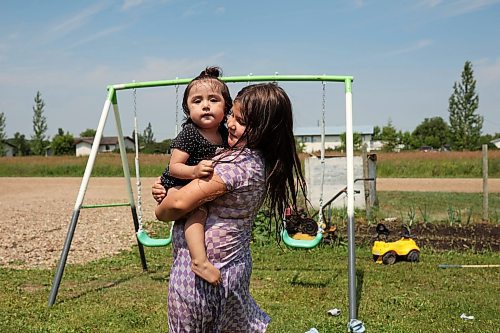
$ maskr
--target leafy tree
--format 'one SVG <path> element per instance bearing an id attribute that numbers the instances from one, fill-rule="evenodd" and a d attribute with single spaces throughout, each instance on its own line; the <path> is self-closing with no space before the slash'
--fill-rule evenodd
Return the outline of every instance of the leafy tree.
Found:
<path id="1" fill-rule="evenodd" d="M 27 140 L 26 139 L 24 134 L 19 134 L 21 133 L 17 132 L 14 134 L 14 138 L 13 138 L 11 143 L 16 147 L 16 155 L 19 156 L 25 156 L 30 155 L 30 146 Z"/>
<path id="2" fill-rule="evenodd" d="M 491 141 L 495 139 L 500 138 L 500 133 L 496 133 L 493 135 L 490 134 L 482 135 L 480 139 L 480 144 L 481 146 L 484 144 L 488 145 L 489 150 L 490 149 L 494 149 L 494 150 L 498 149 Z"/>
<path id="3" fill-rule="evenodd" d="M 395 128 L 392 124 L 392 120 L 389 120 L 386 126 L 383 127 L 380 134 L 380 140 L 384 142 L 384 146 L 383 150 L 386 151 L 393 151 L 398 143 L 398 134 Z"/>
<path id="4" fill-rule="evenodd" d="M 475 113 L 479 103 L 479 97 L 475 92 L 476 81 L 473 76 L 472 65 L 470 61 L 466 61 L 462 73 L 460 83 L 455 82 L 453 88 L 453 92 L 449 99 L 449 108 L 450 136 L 452 147 L 458 150 L 471 150 L 479 148 L 479 143 L 483 122 L 483 117 Z"/>
<path id="5" fill-rule="evenodd" d="M 170 152 L 171 139 L 167 139 L 159 143 L 155 142 L 145 147 L 142 152 L 148 154 L 166 154 Z"/>
<path id="6" fill-rule="evenodd" d="M 41 97 L 41 94 L 38 90 L 34 99 L 35 103 L 35 106 L 33 106 L 34 115 L 33 116 L 33 125 L 34 135 L 32 136 L 31 149 L 34 155 L 43 155 L 45 148 L 45 141 L 46 137 L 45 134 L 47 130 L 47 125 L 45 116 L 43 115 L 45 103 Z"/>
<path id="7" fill-rule="evenodd" d="M 6 152 L 6 150 L 4 146 L 4 143 L 7 137 L 6 136 L 5 130 L 6 122 L 6 118 L 3 112 L 1 113 L 0 114 L 0 156 L 5 156 Z"/>
<path id="8" fill-rule="evenodd" d="M 362 141 L 362 137 L 361 133 L 357 132 L 353 132 L 353 146 L 354 150 L 359 150 L 361 149 Z M 339 149 L 343 151 L 347 150 L 346 149 L 346 132 L 343 132 L 340 136 L 341 145 L 340 145 Z"/>
<path id="9" fill-rule="evenodd" d="M 150 122 L 149 121 L 148 125 L 144 131 L 143 134 L 142 138 L 143 142 L 144 145 L 148 145 L 153 143 L 155 142 L 153 130 L 152 132 L 152 126 Z"/>
<path id="10" fill-rule="evenodd" d="M 399 131 L 397 135 L 397 140 L 401 145 L 402 143 L 403 147 L 402 149 L 407 150 L 409 150 L 413 148 L 413 142 L 411 134 L 409 131 L 404 131 L 406 132 Z"/>
<path id="11" fill-rule="evenodd" d="M 86 130 L 80 133 L 80 137 L 95 137 L 96 133 L 96 130 L 94 129 L 86 129 Z"/>
<path id="12" fill-rule="evenodd" d="M 448 125 L 441 117 L 435 117 L 431 118 L 425 118 L 423 122 L 416 127 L 412 133 L 412 137 L 413 143 L 416 148 L 423 146 L 430 146 L 436 149 L 438 149 L 442 147 L 448 143 L 448 134 L 449 130 Z"/>
<path id="13" fill-rule="evenodd" d="M 380 136 L 381 132 L 381 130 L 379 126 L 374 126 L 373 131 L 373 137 L 372 135 L 373 140 L 381 140 Z"/>
<path id="14" fill-rule="evenodd" d="M 54 136 L 51 145 L 54 155 L 75 155 L 75 146 L 74 139 L 73 135 L 68 132 L 65 133 L 63 129 L 59 127 L 58 134 Z"/>
<path id="15" fill-rule="evenodd" d="M 137 133 L 137 137 L 139 148 L 139 149 L 144 148 L 144 140 L 143 135 L 139 132 Z M 132 133 L 131 137 L 134 141 L 135 139 L 135 130 L 133 130 Z"/>

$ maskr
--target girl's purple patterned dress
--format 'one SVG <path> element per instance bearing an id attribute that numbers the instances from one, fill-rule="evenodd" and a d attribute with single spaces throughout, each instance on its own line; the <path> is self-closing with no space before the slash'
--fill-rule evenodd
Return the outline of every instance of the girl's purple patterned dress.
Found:
<path id="1" fill-rule="evenodd" d="M 174 223 L 173 238 L 173 250 L 174 260 L 170 275 L 168 302 L 169 332 L 174 333 L 186 332 L 193 333 L 204 332 L 209 333 L 222 332 L 265 332 L 271 318 L 260 309 L 250 294 L 249 286 L 252 269 L 252 260 L 249 248 L 253 221 L 262 203 L 265 189 L 265 169 L 262 154 L 253 150 L 245 149 L 241 152 L 230 152 L 215 167 L 215 173 L 224 181 L 228 192 L 210 203 L 205 229 L 205 240 L 208 258 L 215 266 L 221 270 L 222 284 L 216 287 L 210 285 L 191 271 L 191 260 L 184 236 L 182 223 Z"/>

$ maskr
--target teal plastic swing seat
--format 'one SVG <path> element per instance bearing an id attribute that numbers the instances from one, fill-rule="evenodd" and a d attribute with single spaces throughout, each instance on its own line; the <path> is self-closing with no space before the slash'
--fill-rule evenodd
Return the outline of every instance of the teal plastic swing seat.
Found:
<path id="1" fill-rule="evenodd" d="M 151 238 L 147 233 L 145 230 L 139 230 L 136 234 L 136 236 L 139 242 L 143 245 L 149 247 L 159 247 L 168 246 L 172 241 L 172 233 L 173 223 L 172 225 L 169 236 L 165 239 L 157 238 Z"/>
<path id="2" fill-rule="evenodd" d="M 310 249 L 316 247 L 321 241 L 323 237 L 322 233 L 321 232 L 317 233 L 316 237 L 310 240 L 298 240 L 291 237 L 289 235 L 286 229 L 283 229 L 281 233 L 281 237 L 284 243 L 288 246 L 296 248 L 301 248 Z"/>

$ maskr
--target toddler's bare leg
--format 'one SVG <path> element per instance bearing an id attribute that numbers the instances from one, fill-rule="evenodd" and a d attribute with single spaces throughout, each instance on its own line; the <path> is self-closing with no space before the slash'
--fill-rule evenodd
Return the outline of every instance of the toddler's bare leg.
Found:
<path id="1" fill-rule="evenodd" d="M 211 284 L 216 285 L 221 282 L 221 276 L 220 272 L 208 259 L 206 254 L 204 232 L 205 222 L 207 215 L 207 211 L 205 207 L 200 207 L 191 214 L 187 219 L 185 223 L 185 236 L 192 262 L 191 267 L 194 273 Z"/>

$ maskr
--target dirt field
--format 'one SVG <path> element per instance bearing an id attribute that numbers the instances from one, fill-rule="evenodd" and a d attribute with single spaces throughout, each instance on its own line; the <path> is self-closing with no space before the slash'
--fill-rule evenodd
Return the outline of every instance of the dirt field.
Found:
<path id="1" fill-rule="evenodd" d="M 59 259 L 66 235 L 82 178 L 20 178 L 0 177 L 0 265 L 12 267 L 54 267 Z M 81 263 L 117 253 L 130 248 L 135 242 L 131 212 L 129 207 L 113 207 L 115 208 L 82 209 L 68 259 L 68 263 Z M 377 189 L 381 191 L 417 191 L 482 192 L 482 180 L 475 179 L 377 179 Z M 125 181 L 121 178 L 92 178 L 85 196 L 84 205 L 95 204 L 128 202 Z M 154 209 L 155 203 L 150 194 L 150 187 L 153 182 L 153 178 L 142 179 L 144 220 L 154 220 Z M 489 179 L 489 192 L 500 192 L 500 179 Z M 495 228 L 491 236 L 498 244 L 498 233 Z M 428 232 L 436 233 L 435 229 Z M 135 189 L 135 180 L 132 187 Z"/>

